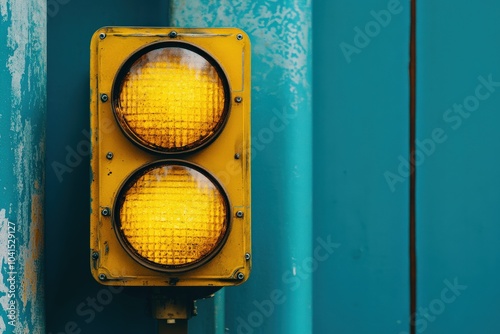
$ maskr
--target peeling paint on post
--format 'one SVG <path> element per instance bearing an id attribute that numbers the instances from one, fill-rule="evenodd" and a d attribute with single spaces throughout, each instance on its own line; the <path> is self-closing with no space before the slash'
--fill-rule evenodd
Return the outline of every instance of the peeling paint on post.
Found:
<path id="1" fill-rule="evenodd" d="M 0 205 L 0 309 L 0 333 L 44 333 L 43 254 L 43 220 L 46 93 L 46 0 L 0 0 Z"/>
<path id="2" fill-rule="evenodd" d="M 303 270 L 305 261 L 312 257 L 312 89 L 311 0 L 264 1 L 218 0 L 180 0 L 171 2 L 170 16 L 172 25 L 182 27 L 238 27 L 250 34 L 252 45 L 252 183 L 252 212 L 253 271 L 249 281 L 243 286 L 226 290 L 227 327 L 231 333 L 312 333 L 312 272 Z M 279 304 L 271 302 L 279 291 Z"/>

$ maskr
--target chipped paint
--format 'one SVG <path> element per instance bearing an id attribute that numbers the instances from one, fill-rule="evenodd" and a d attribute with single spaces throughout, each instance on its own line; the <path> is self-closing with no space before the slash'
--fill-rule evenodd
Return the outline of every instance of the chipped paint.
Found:
<path id="1" fill-rule="evenodd" d="M 46 0 L 19 1 L 15 0 L 0 0 L 0 34 L 8 38 L 0 40 L 0 61 L 7 64 L 0 77 L 0 87 L 5 94 L 0 99 L 0 112 L 4 121 L 0 125 L 0 151 L 4 168 L 0 172 L 1 191 L 0 204 L 0 278 L 0 304 L 3 310 L 14 303 L 16 309 L 10 313 L 15 316 L 8 318 L 9 312 L 0 312 L 0 333 L 44 333 L 43 258 L 43 209 L 45 120 L 46 102 Z M 15 240 L 15 249 L 8 249 L 13 245 L 11 240 Z M 8 281 L 9 277 L 16 279 Z M 15 232 L 11 230 L 15 225 Z"/>
<path id="2" fill-rule="evenodd" d="M 176 1 L 173 12 L 173 24 L 179 26 L 190 26 L 227 27 L 233 26 L 243 28 L 252 38 L 253 56 L 260 64 L 255 69 L 253 76 L 259 78 L 252 89 L 256 92 L 270 90 L 260 85 L 271 79 L 279 86 L 285 86 L 297 101 L 291 101 L 294 108 L 298 108 L 303 99 L 297 91 L 309 86 L 309 60 L 311 28 L 310 11 L 311 1 L 286 1 L 282 2 L 270 1 L 261 1 L 247 2 L 239 0 L 228 0 L 224 1 Z M 310 89 L 308 88 L 306 98 L 311 99 Z M 280 72 L 279 78 L 275 78 L 277 68 Z"/>

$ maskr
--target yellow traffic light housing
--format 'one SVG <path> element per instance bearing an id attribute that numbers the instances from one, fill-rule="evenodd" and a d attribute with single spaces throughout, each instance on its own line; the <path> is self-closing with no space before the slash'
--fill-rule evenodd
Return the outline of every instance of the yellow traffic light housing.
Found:
<path id="1" fill-rule="evenodd" d="M 250 44 L 248 36 L 240 30 L 231 28 L 204 29 L 107 27 L 99 30 L 93 36 L 91 46 L 91 125 L 92 135 L 91 232 L 90 253 L 92 274 L 100 283 L 112 285 L 168 286 L 210 286 L 217 287 L 240 284 L 248 278 L 251 270 L 250 149 Z"/>

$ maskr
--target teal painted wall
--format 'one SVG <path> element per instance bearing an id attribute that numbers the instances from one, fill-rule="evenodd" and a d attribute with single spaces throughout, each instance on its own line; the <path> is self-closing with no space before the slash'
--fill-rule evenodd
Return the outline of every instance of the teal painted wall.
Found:
<path id="1" fill-rule="evenodd" d="M 28 1 L 0 0 L 0 247 L 0 333 L 44 333 L 43 248 L 44 161 L 45 140 L 46 94 L 46 10 L 45 3 L 40 1 Z"/>
<path id="2" fill-rule="evenodd" d="M 387 181 L 386 173 L 397 173 L 400 160 L 408 158 L 409 134 L 409 43 L 410 9 L 408 1 L 313 1 L 314 9 L 314 174 L 314 237 L 330 236 L 341 245 L 332 258 L 319 266 L 314 278 L 314 333 L 398 333 L 409 329 L 409 256 L 408 250 L 409 184 L 408 179 L 396 184 Z"/>
<path id="3" fill-rule="evenodd" d="M 500 2 L 489 0 L 474 3 L 461 1 L 418 2 L 418 73 L 417 138 L 426 145 L 421 147 L 422 157 L 417 176 L 418 288 L 417 331 L 428 333 L 500 333 L 500 325 L 498 321 L 500 289 L 497 284 L 499 275 L 500 227 L 498 213 L 500 198 L 500 177 L 498 172 L 500 144 L 500 45 L 497 41 L 500 31 Z M 433 138 L 432 131 L 442 131 L 440 139 Z"/>

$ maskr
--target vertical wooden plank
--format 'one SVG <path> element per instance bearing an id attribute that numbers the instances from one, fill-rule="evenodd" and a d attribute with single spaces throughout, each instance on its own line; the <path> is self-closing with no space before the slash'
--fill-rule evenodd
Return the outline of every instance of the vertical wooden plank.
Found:
<path id="1" fill-rule="evenodd" d="M 314 2 L 314 206 L 315 238 L 330 239 L 340 245 L 333 254 L 318 266 L 314 280 L 314 333 L 401 333 L 409 330 L 409 163 L 409 61 L 410 5 L 409 1 L 349 1 L 345 0 L 323 1 L 319 0 Z"/>
<path id="2" fill-rule="evenodd" d="M 500 5 L 497 1 L 489 0 L 478 2 L 445 0 L 441 1 L 418 1 L 418 64 L 417 145 L 419 151 L 417 191 L 418 306 L 416 316 L 417 333 L 495 333 L 500 331 L 497 302 L 500 292 L 497 282 L 499 273 L 498 254 L 500 247 L 500 228 L 497 205 L 500 201 L 500 177 L 498 172 L 500 145 L 500 133 L 498 129 L 500 122 L 500 47 L 497 41 L 500 33 L 499 11 Z"/>

